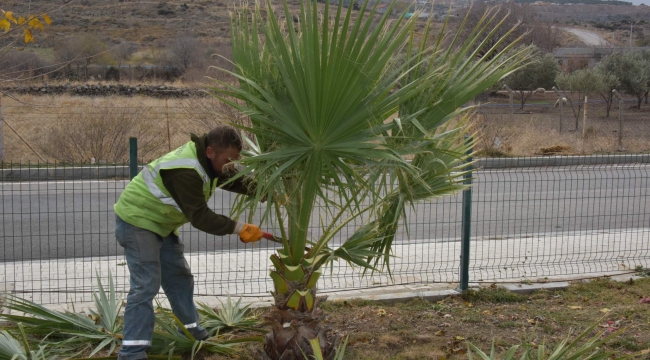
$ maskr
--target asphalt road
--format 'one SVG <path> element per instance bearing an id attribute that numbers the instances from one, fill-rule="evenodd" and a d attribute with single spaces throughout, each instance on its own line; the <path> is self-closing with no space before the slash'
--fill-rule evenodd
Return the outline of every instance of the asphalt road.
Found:
<path id="1" fill-rule="evenodd" d="M 608 47 L 612 45 L 604 38 L 600 34 L 586 30 L 570 28 L 560 28 L 560 29 L 571 33 L 577 36 L 581 41 L 587 45 L 601 47 L 606 46 Z"/>
<path id="2" fill-rule="evenodd" d="M 650 166 L 644 165 L 611 166 L 555 167 L 481 171 L 475 173 L 472 208 L 472 236 L 479 238 L 500 238 L 540 233 L 650 227 Z M 122 253 L 114 238 L 114 215 L 112 208 L 127 181 L 62 181 L 53 182 L 0 183 L 1 239 L 0 262 L 34 259 L 43 259 L 113 255 Z M 408 211 L 409 241 L 458 241 L 461 233 L 461 195 L 420 204 Z M 217 237 L 200 232 L 185 225 L 180 235 L 187 252 L 208 251 L 232 251 L 250 246 L 241 244 L 235 236 Z M 211 207 L 220 213 L 228 214 L 233 195 L 219 190 L 211 201 Z M 335 242 L 339 242 L 354 230 L 353 225 L 342 232 Z M 318 214 L 314 215 L 313 232 L 318 233 Z M 403 227 L 397 241 L 408 241 Z M 263 240 L 259 246 L 275 246 Z"/>

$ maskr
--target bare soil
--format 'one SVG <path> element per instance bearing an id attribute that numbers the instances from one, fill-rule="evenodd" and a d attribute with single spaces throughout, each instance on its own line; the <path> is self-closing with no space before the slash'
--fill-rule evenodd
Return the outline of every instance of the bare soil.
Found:
<path id="1" fill-rule="evenodd" d="M 624 282 L 615 282 L 606 278 L 585 282 L 578 281 L 561 291 L 538 291 L 528 295 L 518 295 L 494 286 L 467 293 L 462 297 L 450 297 L 438 302 L 433 302 L 417 298 L 405 303 L 389 305 L 370 301 L 360 300 L 337 302 L 327 302 L 322 306 L 327 314 L 325 324 L 349 339 L 345 359 L 355 360 L 410 359 L 467 359 L 467 342 L 471 342 L 488 353 L 493 342 L 499 355 L 514 345 L 536 346 L 542 344 L 552 348 L 566 338 L 573 339 L 592 325 L 597 324 L 596 330 L 590 335 L 601 333 L 605 336 L 612 335 L 604 348 L 620 355 L 635 353 L 650 348 L 650 304 L 640 301 L 650 293 L 650 278 Z M 227 359 L 219 356 L 207 356 L 206 359 Z M 246 359 L 251 358 L 248 354 L 241 356 Z M 640 359 L 650 359 L 647 354 Z M 260 314 L 269 309 L 260 309 Z"/>
<path id="2" fill-rule="evenodd" d="M 650 149 L 650 106 L 643 103 L 640 109 L 636 108 L 636 101 L 623 103 L 620 112 L 617 103 L 613 104 L 607 117 L 606 105 L 598 94 L 589 94 L 586 120 L 583 106 L 579 109 L 577 96 L 569 97 L 572 101 L 564 106 L 562 118 L 559 106 L 552 106 L 557 99 L 557 95 L 551 91 L 541 95 L 532 95 L 522 110 L 516 95 L 514 99 L 514 110 L 512 116 L 506 95 L 489 99 L 489 103 L 478 108 L 475 123 L 480 135 L 477 151 L 484 156 L 532 156 L 561 154 L 568 155 L 647 153 Z M 560 151 L 544 151 L 548 148 L 555 148 Z M 622 146 L 619 145 L 619 134 L 622 128 L 620 139 Z M 619 122 L 619 112 L 622 118 Z"/>

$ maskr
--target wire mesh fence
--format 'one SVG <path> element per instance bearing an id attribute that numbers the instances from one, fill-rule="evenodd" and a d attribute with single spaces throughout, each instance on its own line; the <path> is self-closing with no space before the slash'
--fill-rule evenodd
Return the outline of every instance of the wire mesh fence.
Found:
<path id="1" fill-rule="evenodd" d="M 111 269 L 119 290 L 128 290 L 128 272 L 121 247 L 115 242 L 113 205 L 128 182 L 128 152 L 123 145 L 141 124 L 155 136 L 143 137 L 140 165 L 188 141 L 188 132 L 203 132 L 221 119 L 233 116 L 215 105 L 169 101 L 166 105 L 144 101 L 114 105 L 70 99 L 71 103 L 43 109 L 3 106 L 4 118 L 16 131 L 5 131 L 6 157 L 17 161 L 2 163 L 0 183 L 1 217 L 0 283 L 9 284 L 13 291 L 42 304 L 90 301 L 96 274 L 104 278 Z M 509 106 L 480 106 L 476 122 L 483 139 L 477 150 L 485 155 L 521 156 L 530 160 L 541 154 L 585 154 L 601 159 L 602 164 L 547 167 L 512 167 L 511 157 L 480 162 L 473 181 L 469 275 L 470 282 L 539 280 L 548 277 L 606 273 L 650 266 L 650 215 L 649 166 L 633 156 L 619 155 L 616 162 L 597 152 L 616 152 L 618 124 L 614 107 L 609 117 L 586 122 L 601 139 L 599 151 L 589 150 L 587 138 L 582 136 L 583 119 L 579 122 L 577 131 L 568 125 L 576 123 L 567 116 L 560 133 L 558 109 L 548 104 L 523 107 L 529 112 L 511 115 Z M 393 280 L 385 273 L 365 274 L 345 263 L 333 263 L 320 280 L 319 291 L 326 292 L 385 286 L 393 284 L 458 283 L 461 257 L 462 193 L 451 197 L 425 202 L 407 210 L 407 223 L 402 226 L 394 245 Z M 267 274 L 275 244 L 261 242 L 252 246 L 243 244 L 234 236 L 216 237 L 199 231 L 186 224 L 181 230 L 186 256 L 194 274 L 197 296 L 232 295 L 256 296 L 273 290 Z M 649 136 L 647 113 L 639 112 L 641 120 L 623 120 L 623 138 L 627 152 L 648 152 L 649 141 L 638 140 L 638 148 L 632 147 L 632 139 Z M 95 136 L 94 129 L 103 146 L 81 151 L 89 143 L 75 142 L 73 147 L 53 149 L 69 156 L 47 151 L 53 136 Z M 235 195 L 219 190 L 208 204 L 218 213 L 229 214 Z M 333 243 L 344 241 L 361 223 L 350 223 Z M 115 126 L 99 126 L 106 121 L 132 124 L 115 133 Z M 136 122 L 127 112 L 113 107 L 138 107 Z M 587 112 L 597 114 L 600 105 L 589 103 Z M 315 216 L 311 231 L 318 234 L 320 226 Z M 35 153 L 49 162 L 30 162 Z M 51 134 L 52 127 L 67 131 Z M 634 113 L 629 109 L 623 109 L 624 117 Z M 274 232 L 272 224 L 263 230 Z"/>
<path id="2" fill-rule="evenodd" d="M 517 281 L 565 275 L 602 273 L 646 267 L 650 261 L 650 215 L 649 166 L 642 164 L 481 169 L 475 173 L 472 202 L 470 257 L 470 281 Z M 33 164 L 20 164 L 23 169 L 31 165 L 30 171 L 24 171 L 19 181 L 3 181 L 0 185 L 2 204 L 2 240 L 0 282 L 13 284 L 14 291 L 44 304 L 90 300 L 95 275 L 105 276 L 110 268 L 121 290 L 127 290 L 128 275 L 122 251 L 114 237 L 115 216 L 112 207 L 129 180 L 125 176 L 106 177 L 128 171 L 126 166 L 111 165 L 113 171 L 103 173 L 98 170 L 107 166 L 85 167 L 95 173 L 76 180 L 60 168 L 71 170 L 61 163 L 47 169 L 46 175 Z M 347 263 L 336 263 L 326 271 L 319 286 L 322 292 L 412 283 L 459 282 L 461 220 L 460 195 L 423 203 L 408 211 L 408 233 L 402 227 L 394 245 L 393 280 L 383 273 L 361 275 L 360 268 L 350 268 Z M 268 242 L 245 246 L 234 236 L 216 237 L 184 225 L 180 237 L 195 278 L 197 296 L 232 294 L 245 295 L 265 294 L 272 290 L 267 274 L 274 245 Z M 218 191 L 210 202 L 210 207 L 219 213 L 228 214 L 234 198 L 232 193 Z M 360 224 L 351 223 L 333 243 L 343 241 Z M 11 172 L 16 180 L 17 167 L 2 168 L 4 180 Z M 313 225 L 315 234 L 319 226 L 316 219 Z"/>

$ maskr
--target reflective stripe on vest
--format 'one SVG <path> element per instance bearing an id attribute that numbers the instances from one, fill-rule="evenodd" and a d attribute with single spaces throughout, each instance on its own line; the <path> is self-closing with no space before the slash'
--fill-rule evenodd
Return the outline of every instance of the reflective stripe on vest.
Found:
<path id="1" fill-rule="evenodd" d="M 145 166 L 142 170 L 142 174 L 144 182 L 151 193 L 153 195 L 160 200 L 163 204 L 170 205 L 180 212 L 183 212 L 173 198 L 164 194 L 163 192 L 154 181 L 159 175 L 159 171 L 163 169 L 179 167 L 180 166 L 193 168 L 199 172 L 203 178 L 204 184 L 210 182 L 209 176 L 206 173 L 200 163 L 197 159 L 177 159 L 168 161 L 157 164 L 153 169 L 153 171 L 149 169 L 149 166 Z"/>

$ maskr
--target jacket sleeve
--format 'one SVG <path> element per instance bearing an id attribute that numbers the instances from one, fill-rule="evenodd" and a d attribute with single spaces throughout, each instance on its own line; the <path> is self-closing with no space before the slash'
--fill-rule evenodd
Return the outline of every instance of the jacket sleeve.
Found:
<path id="1" fill-rule="evenodd" d="M 216 235 L 223 235 L 235 233 L 236 222 L 225 216 L 216 213 L 209 208 L 205 199 L 203 192 L 203 180 L 195 170 L 191 169 L 170 169 L 159 171 L 164 185 L 178 205 L 185 216 L 194 227 L 204 232 Z"/>

